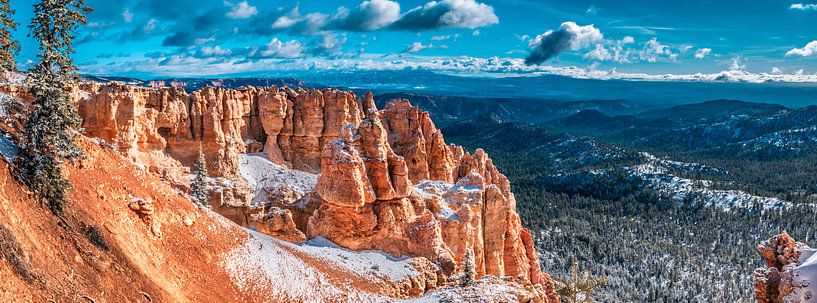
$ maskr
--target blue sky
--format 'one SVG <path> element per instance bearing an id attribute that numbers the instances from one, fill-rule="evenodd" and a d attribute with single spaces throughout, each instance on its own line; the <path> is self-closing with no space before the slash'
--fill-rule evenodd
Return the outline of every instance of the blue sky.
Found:
<path id="1" fill-rule="evenodd" d="M 204 76 L 230 74 L 250 74 L 271 71 L 329 69 L 425 69 L 455 72 L 517 73 L 551 73 L 583 76 L 621 74 L 675 75 L 716 74 L 722 71 L 776 75 L 805 75 L 809 80 L 817 77 L 817 40 L 817 4 L 795 1 L 652 1 L 646 0 L 618 1 L 539 1 L 525 0 L 485 1 L 471 0 L 403 1 L 378 0 L 364 1 L 158 0 L 87 0 L 96 11 L 89 16 L 89 23 L 78 34 L 75 60 L 86 73 L 145 77 L 160 76 Z M 23 66 L 35 56 L 36 44 L 26 38 L 33 0 L 11 0 L 21 26 L 16 35 L 24 44 L 19 60 Z"/>

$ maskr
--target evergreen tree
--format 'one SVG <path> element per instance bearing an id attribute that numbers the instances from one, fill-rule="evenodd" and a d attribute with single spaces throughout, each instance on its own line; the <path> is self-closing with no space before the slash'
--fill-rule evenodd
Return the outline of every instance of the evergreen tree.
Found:
<path id="1" fill-rule="evenodd" d="M 10 7 L 9 0 L 0 0 L 0 80 L 2 80 L 7 71 L 12 72 L 17 70 L 14 56 L 19 52 L 19 42 L 13 39 L 11 35 L 16 28 L 18 23 L 14 21 L 12 17 L 16 12 Z"/>
<path id="2" fill-rule="evenodd" d="M 73 142 L 81 126 L 81 120 L 66 88 L 78 79 L 71 55 L 75 52 L 72 46 L 76 30 L 81 25 L 86 23 L 86 14 L 92 10 L 84 4 L 84 0 L 44 0 L 34 6 L 34 16 L 30 25 L 31 35 L 39 41 L 38 62 L 28 71 L 26 85 L 33 98 L 33 108 L 25 127 L 25 132 L 20 143 L 21 152 L 17 161 L 19 179 L 33 191 L 41 201 L 48 204 L 53 213 L 61 216 L 67 203 L 66 191 L 71 185 L 69 181 L 63 177 L 60 165 L 66 160 L 70 161 L 84 157 L 84 152 Z"/>
<path id="3" fill-rule="evenodd" d="M 200 148 L 198 162 L 194 170 L 194 178 L 191 183 L 191 195 L 195 201 L 203 205 L 207 206 L 209 199 L 207 189 L 207 181 L 208 175 L 207 171 L 205 158 L 203 153 Z"/>
<path id="4" fill-rule="evenodd" d="M 473 253 L 469 247 L 466 251 L 463 262 L 463 269 L 462 286 L 466 286 L 472 284 L 476 280 L 476 276 L 475 263 Z"/>

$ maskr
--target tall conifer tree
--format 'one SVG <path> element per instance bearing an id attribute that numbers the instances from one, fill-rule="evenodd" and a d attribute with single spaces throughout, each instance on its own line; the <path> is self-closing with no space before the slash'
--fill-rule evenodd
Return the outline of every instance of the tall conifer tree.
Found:
<path id="1" fill-rule="evenodd" d="M 8 0 L 0 0 L 0 81 L 5 76 L 5 72 L 13 72 L 17 70 L 14 56 L 19 52 L 19 42 L 12 38 L 12 33 L 17 27 L 18 23 L 13 20 L 13 16 L 15 12 L 11 7 Z"/>
<path id="2" fill-rule="evenodd" d="M 60 166 L 64 160 L 72 160 L 84 157 L 83 151 L 73 142 L 81 126 L 81 120 L 67 90 L 78 78 L 71 54 L 75 53 L 72 46 L 77 28 L 86 23 L 86 14 L 92 10 L 85 5 L 83 0 L 43 0 L 34 6 L 34 16 L 29 27 L 32 36 L 39 41 L 38 62 L 27 72 L 26 85 L 33 98 L 32 111 L 25 126 L 25 132 L 20 143 L 20 155 L 17 162 L 19 179 L 25 183 L 43 202 L 48 204 L 53 213 L 61 216 L 68 201 L 66 191 L 72 184 L 64 177 Z"/>

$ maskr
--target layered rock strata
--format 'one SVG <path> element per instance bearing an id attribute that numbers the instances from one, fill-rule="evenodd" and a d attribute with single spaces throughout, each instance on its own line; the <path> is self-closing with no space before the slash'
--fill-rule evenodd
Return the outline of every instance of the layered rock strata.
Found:
<path id="1" fill-rule="evenodd" d="M 357 128 L 351 127 L 344 128 L 342 137 L 330 142 L 322 152 L 322 173 L 316 186 L 316 192 L 324 202 L 309 220 L 308 235 L 322 236 L 351 249 L 379 249 L 395 255 L 406 254 L 426 257 L 442 265 L 444 270 L 451 272 L 462 262 L 467 250 L 474 251 L 477 274 L 513 278 L 538 284 L 546 279 L 542 274 L 530 233 L 522 227 L 516 211 L 516 204 L 507 178 L 499 173 L 484 151 L 478 149 L 474 154 L 466 153 L 461 148 L 445 144 L 440 133 L 425 113 L 413 107 L 405 99 L 387 104 L 383 111 L 371 110 Z M 419 182 L 418 188 L 412 188 L 412 182 Z M 369 103 L 370 96 L 365 96 L 364 104 Z"/>
<path id="2" fill-rule="evenodd" d="M 466 251 L 473 250 L 477 274 L 498 276 L 535 286 L 542 302 L 558 302 L 550 277 L 542 273 L 530 231 L 522 227 L 508 179 L 500 173 L 484 151 L 467 152 L 461 147 L 446 144 L 442 135 L 426 113 L 403 100 L 396 100 L 378 111 L 369 93 L 360 100 L 352 93 L 334 89 L 314 90 L 270 87 L 266 88 L 247 87 L 235 90 L 208 87 L 189 93 L 177 88 L 143 88 L 117 84 L 85 84 L 75 93 L 86 134 L 108 142 L 153 172 L 169 178 L 184 179 L 200 150 L 205 154 L 211 174 L 234 186 L 222 186 L 212 203 L 218 211 L 240 224 L 292 241 L 321 236 L 349 249 L 377 249 L 398 257 L 406 255 L 426 258 L 439 264 L 448 277 L 460 271 Z M 239 153 L 263 152 L 270 161 L 294 169 L 320 174 L 313 193 L 308 195 L 308 208 L 284 209 L 287 204 L 253 205 L 239 173 Z"/>

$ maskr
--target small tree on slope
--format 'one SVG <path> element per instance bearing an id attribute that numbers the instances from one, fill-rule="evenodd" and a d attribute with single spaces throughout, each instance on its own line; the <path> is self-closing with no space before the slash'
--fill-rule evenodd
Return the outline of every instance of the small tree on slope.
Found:
<path id="1" fill-rule="evenodd" d="M 16 12 L 10 7 L 9 0 L 0 0 L 0 80 L 4 80 L 5 72 L 12 72 L 17 70 L 14 56 L 19 52 L 19 42 L 13 39 L 11 35 L 16 28 L 18 24 L 14 21 L 12 17 Z"/>
<path id="2" fill-rule="evenodd" d="M 602 278 L 592 278 L 590 272 L 585 269 L 580 275 L 579 270 L 579 263 L 573 263 L 571 270 L 571 277 L 567 279 L 556 279 L 557 285 L 557 292 L 562 298 L 563 302 L 570 303 L 592 303 L 592 292 L 597 287 L 606 284 L 606 279 Z"/>
<path id="3" fill-rule="evenodd" d="M 470 248 L 466 250 L 463 262 L 462 286 L 466 286 L 472 284 L 476 279 L 476 269 L 475 262 L 473 252 Z"/>
<path id="4" fill-rule="evenodd" d="M 34 100 L 31 114 L 25 126 L 25 132 L 20 143 L 20 153 L 17 163 L 17 177 L 32 190 L 42 202 L 47 203 L 54 214 L 62 215 L 67 202 L 66 191 L 71 185 L 69 181 L 63 177 L 60 166 L 64 160 L 72 160 L 84 157 L 84 152 L 73 142 L 81 126 L 81 119 L 72 103 L 66 88 L 78 79 L 71 55 L 75 52 L 72 47 L 76 29 L 82 24 L 86 23 L 86 14 L 92 10 L 84 4 L 83 0 L 44 0 L 34 6 L 34 16 L 29 27 L 32 36 L 39 41 L 38 62 L 29 71 L 25 82 Z"/>
<path id="5" fill-rule="evenodd" d="M 207 189 L 207 181 L 208 175 L 207 171 L 205 158 L 203 153 L 200 148 L 198 162 L 194 170 L 194 178 L 191 183 L 191 195 L 196 202 L 206 206 L 208 205 L 208 201 L 209 199 Z"/>

